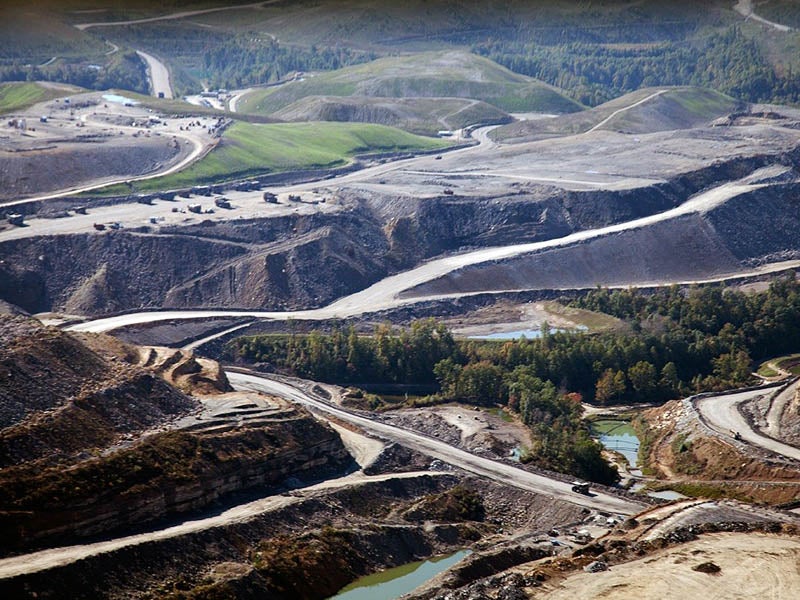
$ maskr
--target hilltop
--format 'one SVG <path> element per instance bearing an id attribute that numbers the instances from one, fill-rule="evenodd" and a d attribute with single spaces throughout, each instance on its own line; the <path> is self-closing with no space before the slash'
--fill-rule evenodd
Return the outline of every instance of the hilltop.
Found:
<path id="1" fill-rule="evenodd" d="M 376 123 L 393 126 L 414 133 L 432 136 L 441 130 L 457 130 L 477 123 L 489 125 L 512 122 L 512 118 L 509 114 L 489 104 L 476 100 L 456 98 L 390 98 L 307 96 L 272 114 L 277 118 L 289 121 L 340 121 Z"/>
<path id="2" fill-rule="evenodd" d="M 245 113 L 272 114 L 307 96 L 363 96 L 375 98 L 469 98 L 482 101 L 509 112 L 575 112 L 582 107 L 553 87 L 531 78 L 517 74 L 487 59 L 462 51 L 424 53 L 407 56 L 382 58 L 368 63 L 348 67 L 330 72 L 316 73 L 285 85 L 256 91 L 244 97 L 240 104 L 240 110 Z"/>

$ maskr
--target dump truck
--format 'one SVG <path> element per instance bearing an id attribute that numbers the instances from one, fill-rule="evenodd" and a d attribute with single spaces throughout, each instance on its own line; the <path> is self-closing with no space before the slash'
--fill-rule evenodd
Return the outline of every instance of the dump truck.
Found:
<path id="1" fill-rule="evenodd" d="M 222 208 L 229 209 L 231 208 L 231 204 L 229 200 L 227 198 L 223 197 L 217 197 L 219 198 L 215 198 L 214 202 L 217 207 Z"/>
<path id="2" fill-rule="evenodd" d="M 585 495 L 589 495 L 590 485 L 589 483 L 580 481 L 573 481 L 571 485 L 572 491 L 578 493 Z"/>
<path id="3" fill-rule="evenodd" d="M 202 206 L 199 204 L 189 204 L 187 208 L 189 212 L 200 214 L 202 213 Z"/>
<path id="4" fill-rule="evenodd" d="M 268 192 L 268 191 L 263 193 L 263 200 L 268 203 L 277 203 L 278 201 L 277 195 L 271 192 Z"/>
<path id="5" fill-rule="evenodd" d="M 17 226 L 22 226 L 24 223 L 24 215 L 16 213 L 11 213 L 6 216 L 8 223 Z"/>

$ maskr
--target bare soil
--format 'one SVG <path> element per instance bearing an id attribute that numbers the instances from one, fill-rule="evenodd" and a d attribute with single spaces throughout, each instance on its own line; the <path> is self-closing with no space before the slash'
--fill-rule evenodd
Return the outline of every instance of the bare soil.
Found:
<path id="1" fill-rule="evenodd" d="M 755 447 L 747 445 L 734 445 L 718 436 L 712 435 L 697 422 L 681 401 L 674 401 L 642 413 L 642 418 L 648 429 L 646 436 L 650 438 L 650 452 L 646 459 L 646 464 L 657 472 L 658 479 L 666 484 L 680 485 L 679 489 L 701 495 L 718 495 L 723 494 L 743 499 L 777 505 L 795 500 L 800 489 L 797 484 L 798 470 L 790 464 L 777 462 Z"/>
<path id="2" fill-rule="evenodd" d="M 623 564 L 615 565 L 608 571 L 599 573 L 576 573 L 557 583 L 547 582 L 534 594 L 533 598 L 564 599 L 612 597 L 617 600 L 639 600 L 643 598 L 705 598 L 709 599 L 752 598 L 793 598 L 800 585 L 800 571 L 797 567 L 800 556 L 800 539 L 752 533 L 721 533 L 705 535 L 698 540 L 657 552 L 644 558 Z M 720 568 L 717 573 L 703 572 L 702 564 L 712 563 Z"/>

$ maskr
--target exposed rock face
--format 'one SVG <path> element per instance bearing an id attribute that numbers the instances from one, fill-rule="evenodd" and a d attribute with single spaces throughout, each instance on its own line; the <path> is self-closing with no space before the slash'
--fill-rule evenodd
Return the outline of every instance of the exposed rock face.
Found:
<path id="1" fill-rule="evenodd" d="M 632 189 L 571 191 L 544 185 L 511 184 L 482 196 L 450 194 L 421 198 L 392 192 L 391 186 L 345 189 L 341 208 L 325 212 L 160 228 L 156 236 L 146 229 L 13 240 L 0 244 L 0 298 L 31 312 L 54 310 L 93 315 L 152 307 L 187 308 L 205 306 L 275 310 L 317 307 L 369 285 L 391 273 L 405 270 L 428 258 L 461 249 L 540 241 L 659 213 L 679 205 L 698 192 L 743 177 L 768 164 L 800 164 L 797 153 L 736 157 L 672 176 L 668 181 Z M 620 234 L 489 266 L 485 278 L 507 289 L 544 289 L 642 283 L 710 277 L 766 261 L 795 257 L 800 251 L 795 204 L 799 185 L 790 180 L 766 182 L 764 187 L 728 201 L 705 214 L 694 214 Z M 488 266 L 482 264 L 420 291 L 442 292 L 486 290 L 478 272 Z M 770 236 L 761 235 L 769 226 Z"/>
<path id="2" fill-rule="evenodd" d="M 412 524 L 390 517 L 380 525 L 374 516 L 384 516 L 392 508 L 405 506 L 429 494 L 441 492 L 457 482 L 454 476 L 424 477 L 367 483 L 306 498 L 297 498 L 285 507 L 265 512 L 218 527 L 101 553 L 68 565 L 25 576 L 0 580 L 0 593 L 10 598 L 35 591 L 42 597 L 67 597 L 79 590 L 84 595 L 99 598 L 207 598 L 226 597 L 264 599 L 326 598 L 357 577 L 385 567 L 398 565 L 464 546 L 480 536 L 478 524 Z"/>
<path id="3" fill-rule="evenodd" d="M 252 399 L 237 400 L 218 364 L 175 351 L 143 351 L 104 336 L 84 336 L 85 344 L 77 336 L 42 326 L 29 318 L 4 316 L 0 318 L 0 531 L 5 553 L 47 543 L 70 543 L 77 539 L 139 526 L 159 519 L 201 509 L 236 492 L 278 485 L 289 477 L 314 478 L 325 472 L 339 472 L 350 465 L 352 460 L 335 431 L 311 418 L 306 412 L 277 400 L 260 400 L 262 408 L 254 412 Z M 202 403 L 185 392 L 203 394 Z M 241 405 L 242 417 L 234 418 Z M 183 392 L 167 382 L 179 384 Z"/>

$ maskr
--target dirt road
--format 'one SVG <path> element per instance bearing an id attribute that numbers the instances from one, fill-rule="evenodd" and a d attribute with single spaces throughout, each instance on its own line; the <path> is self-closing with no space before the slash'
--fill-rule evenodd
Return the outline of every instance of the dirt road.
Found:
<path id="1" fill-rule="evenodd" d="M 788 32 L 792 30 L 792 28 L 788 26 L 770 21 L 758 15 L 754 11 L 752 0 L 738 0 L 733 9 L 747 19 L 752 19 L 782 32 Z"/>
<path id="2" fill-rule="evenodd" d="M 607 117 L 588 130 L 586 133 L 591 133 L 601 128 L 618 115 L 640 105 L 648 102 L 652 99 L 664 94 L 667 90 L 660 90 L 648 96 L 643 99 L 628 106 L 617 110 L 613 112 Z"/>
<path id="3" fill-rule="evenodd" d="M 735 394 L 715 396 L 695 400 L 694 403 L 698 411 L 707 424 L 718 433 L 733 440 L 733 432 L 738 432 L 742 439 L 751 444 L 794 460 L 800 460 L 800 449 L 770 438 L 751 428 L 740 412 L 738 407 L 741 403 L 765 394 L 771 394 L 775 392 L 775 388 L 742 392 Z"/>
<path id="4" fill-rule="evenodd" d="M 333 479 L 298 490 L 294 490 L 291 494 L 271 496 L 233 507 L 223 511 L 216 515 L 189 521 L 160 530 L 89 544 L 55 548 L 8 558 L 0 559 L 0 579 L 41 571 L 69 564 L 88 557 L 113 551 L 120 548 L 168 539 L 233 523 L 240 523 L 267 512 L 274 511 L 299 502 L 319 491 L 347 487 L 370 481 L 385 481 L 393 479 L 406 479 L 438 474 L 427 472 L 415 472 L 368 476 L 359 471 L 344 477 Z"/>
<path id="5" fill-rule="evenodd" d="M 73 26 L 80 30 L 85 30 L 90 28 L 107 27 L 142 24 L 166 20 L 173 20 L 206 14 L 224 11 L 246 9 L 254 8 L 277 2 L 279 0 L 268 0 L 250 4 L 230 6 L 224 6 L 199 10 L 177 12 L 159 16 L 139 19 L 134 20 L 120 21 L 100 22 L 77 24 Z"/>
<path id="6" fill-rule="evenodd" d="M 396 298 L 390 303 L 377 307 L 368 304 L 345 311 L 333 308 L 338 302 L 324 308 L 281 312 L 238 310 L 166 310 L 132 313 L 93 320 L 68 326 L 67 330 L 75 331 L 106 332 L 123 327 L 170 320 L 184 320 L 229 317 L 250 317 L 258 319 L 283 321 L 288 319 L 323 320 L 368 314 L 379 310 L 435 300 L 452 299 L 487 293 L 503 293 L 504 289 L 491 292 L 481 292 L 405 298 Z M 800 268 L 800 260 L 772 263 L 752 270 L 746 270 L 717 277 L 699 280 L 660 283 L 665 286 L 676 284 L 683 285 L 696 285 L 723 282 L 727 280 L 765 275 Z M 626 289 L 631 286 L 630 285 L 610 286 L 610 289 Z"/>
<path id="7" fill-rule="evenodd" d="M 635 514 L 644 508 L 644 504 L 594 491 L 592 497 L 572 492 L 570 484 L 541 475 L 528 472 L 510 465 L 483 458 L 424 435 L 360 416 L 312 397 L 300 388 L 263 377 L 235 372 L 226 372 L 230 382 L 237 390 L 250 390 L 278 396 L 355 424 L 369 432 L 401 443 L 420 452 L 484 477 L 525 490 L 548 495 L 585 507 L 625 515 Z"/>
<path id="8" fill-rule="evenodd" d="M 690 213 L 707 211 L 738 195 L 763 186 L 757 182 L 761 176 L 775 175 L 787 167 L 767 167 L 737 182 L 727 183 L 697 195 L 676 208 L 646 217 L 597 229 L 580 231 L 563 237 L 539 242 L 481 249 L 430 261 L 410 270 L 385 278 L 371 286 L 319 309 L 283 312 L 242 311 L 174 311 L 135 313 L 75 325 L 69 329 L 84 331 L 106 331 L 123 326 L 169 319 L 207 318 L 220 316 L 247 317 L 281 320 L 292 318 L 315 320 L 348 317 L 428 300 L 463 296 L 469 294 L 458 294 L 443 296 L 415 296 L 408 290 L 467 266 L 514 257 L 538 251 L 580 243 L 587 240 L 643 227 Z M 789 263 L 780 263 L 780 271 L 789 267 Z M 763 267 L 752 274 L 766 272 Z M 665 282 L 657 282 L 666 285 L 679 282 Z M 743 276 L 745 271 L 730 276 Z M 486 290 L 498 292 L 503 290 Z"/>
<path id="9" fill-rule="evenodd" d="M 173 99 L 173 94 L 170 81 L 169 72 L 165 64 L 152 55 L 140 50 L 135 51 L 148 65 L 148 73 L 152 95 L 158 97 L 163 94 L 164 98 Z"/>

